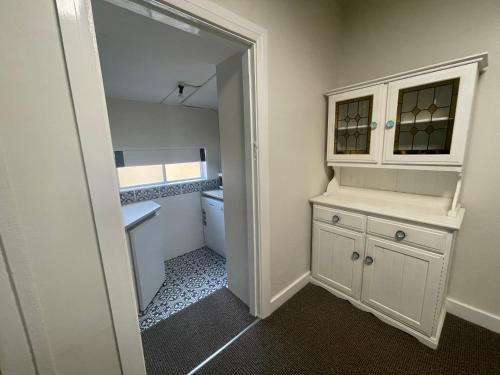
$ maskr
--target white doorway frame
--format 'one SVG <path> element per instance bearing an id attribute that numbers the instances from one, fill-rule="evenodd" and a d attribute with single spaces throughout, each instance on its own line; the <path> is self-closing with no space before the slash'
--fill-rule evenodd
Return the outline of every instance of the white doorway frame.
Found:
<path id="1" fill-rule="evenodd" d="M 56 0 L 57 9 L 68 77 L 77 125 L 92 209 L 116 340 L 123 374 L 146 374 L 135 306 L 132 277 L 120 209 L 119 192 L 113 155 L 110 130 L 90 0 Z M 269 182 L 268 123 L 267 30 L 207 0 L 132 0 L 140 4 L 165 12 L 170 16 L 240 41 L 250 47 L 244 61 L 245 139 L 247 194 L 250 301 L 251 313 L 261 318 L 267 317 L 271 312 Z"/>

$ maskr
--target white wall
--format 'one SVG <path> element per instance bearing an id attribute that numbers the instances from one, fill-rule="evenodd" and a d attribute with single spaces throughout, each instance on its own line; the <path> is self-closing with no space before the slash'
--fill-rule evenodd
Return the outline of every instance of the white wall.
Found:
<path id="1" fill-rule="evenodd" d="M 113 146 L 115 150 L 138 149 L 154 149 L 172 147 L 202 147 L 206 148 L 208 178 L 217 178 L 220 170 L 220 154 L 218 116 L 215 110 L 182 107 L 108 98 L 107 103 Z M 196 192 L 157 199 L 154 200 L 162 207 L 159 219 L 164 229 L 160 234 L 164 245 L 165 260 L 175 257 L 204 246 L 200 193 Z"/>
<path id="2" fill-rule="evenodd" d="M 22 3 L 8 0 L 3 2 L 0 17 L 0 54 L 3 58 L 0 73 L 0 101 L 2 105 L 0 129 L 0 164 L 4 162 L 6 170 L 1 176 L 8 181 L 7 196 L 2 188 L 2 203 L 9 199 L 15 209 L 15 215 L 2 216 L 2 221 L 17 222 L 18 232 L 13 239 L 13 226 L 0 227 L 3 245 L 7 252 L 22 243 L 19 256 L 27 261 L 35 287 L 32 299 L 38 301 L 40 316 L 36 321 L 27 319 L 27 327 L 40 326 L 39 335 L 31 335 L 36 357 L 44 351 L 43 358 L 37 357 L 40 374 L 121 374 L 120 366 L 94 224 L 66 72 L 54 1 L 29 0 Z M 29 312 L 37 307 L 22 304 L 28 318 L 33 317 Z M 24 276 L 16 273 L 15 278 Z"/>
<path id="3" fill-rule="evenodd" d="M 224 211 L 225 233 L 225 246 L 227 262 L 228 282 L 229 289 L 244 302 L 248 304 L 249 300 L 249 286 L 248 265 L 249 259 L 246 233 L 247 229 L 245 158 L 243 103 L 242 55 L 238 53 L 216 66 L 217 76 L 218 100 L 222 167 L 224 178 Z"/>
<path id="4" fill-rule="evenodd" d="M 500 205 L 497 198 L 500 187 L 500 157 L 498 153 L 498 142 L 500 138 L 500 121 L 496 113 L 500 96 L 500 16 L 500 2 L 496 0 L 443 0 L 439 1 L 425 0 L 411 1 L 371 0 L 345 2 L 340 49 L 342 64 L 338 66 L 342 85 L 354 83 L 484 51 L 489 51 L 489 67 L 479 80 L 470 139 L 469 151 L 465 161 L 465 167 L 462 202 L 466 209 L 465 218 L 457 239 L 455 255 L 451 271 L 449 297 L 500 317 Z M 354 16 L 356 27 L 351 27 Z"/>
<path id="5" fill-rule="evenodd" d="M 191 108 L 108 98 L 107 103 L 113 146 L 115 150 L 134 149 L 152 149 L 172 147 L 189 147 L 206 148 L 208 178 L 217 178 L 220 167 L 220 158 L 219 135 L 217 112 L 210 109 Z"/>
<path id="6" fill-rule="evenodd" d="M 329 172 L 325 165 L 326 133 L 326 101 L 321 93 L 337 85 L 336 55 L 338 19 L 339 13 L 335 1 L 319 0 L 312 2 L 308 0 L 215 0 L 218 4 L 268 29 L 269 125 L 270 198 L 271 268 L 271 291 L 274 296 L 310 269 L 311 227 L 311 211 L 308 198 L 324 192 L 329 178 Z"/>

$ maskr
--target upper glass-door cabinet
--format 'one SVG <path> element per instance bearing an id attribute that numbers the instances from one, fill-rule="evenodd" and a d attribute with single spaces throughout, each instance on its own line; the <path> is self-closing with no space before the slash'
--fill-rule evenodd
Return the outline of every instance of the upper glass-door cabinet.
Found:
<path id="1" fill-rule="evenodd" d="M 385 126 L 383 162 L 387 164 L 409 164 L 461 166 L 463 162 L 472 104 L 477 77 L 477 63 L 462 66 L 391 82 L 388 85 L 386 121 Z"/>
<path id="2" fill-rule="evenodd" d="M 377 163 L 379 152 L 382 143 L 382 138 L 384 119 L 386 92 L 386 85 L 382 84 L 329 96 L 329 109 L 327 155 L 327 162 Z"/>

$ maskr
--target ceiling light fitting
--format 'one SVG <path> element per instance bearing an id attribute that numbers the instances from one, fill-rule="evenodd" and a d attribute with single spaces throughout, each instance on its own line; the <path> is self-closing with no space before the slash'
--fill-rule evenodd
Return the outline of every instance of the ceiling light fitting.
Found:
<path id="1" fill-rule="evenodd" d="M 198 89 L 203 85 L 194 85 L 183 82 L 179 82 L 177 87 L 178 91 L 178 94 L 179 98 L 183 98 L 184 92 L 184 88 L 187 87 Z"/>
<path id="2" fill-rule="evenodd" d="M 178 85 L 178 89 L 179 95 L 177 95 L 181 98 L 183 97 L 184 87 L 184 85 L 180 84 Z"/>
<path id="3" fill-rule="evenodd" d="M 179 93 L 178 94 L 179 102 L 178 104 L 182 104 L 181 105 L 200 89 L 203 86 L 208 83 L 211 79 L 215 77 L 215 74 L 214 74 L 208 78 L 203 84 L 199 85 L 195 85 L 191 84 L 181 81 L 179 81 L 176 87 L 172 89 L 169 93 L 160 103 L 161 104 L 165 103 L 170 96 L 175 92 Z M 192 88 L 195 90 L 189 90 L 189 91 L 186 97 L 184 97 L 184 94 L 185 88 Z"/>

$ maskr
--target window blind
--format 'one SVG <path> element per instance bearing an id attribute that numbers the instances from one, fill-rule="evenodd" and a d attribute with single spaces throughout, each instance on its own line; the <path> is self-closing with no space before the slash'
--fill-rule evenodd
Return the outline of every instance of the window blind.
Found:
<path id="1" fill-rule="evenodd" d="M 171 148 L 167 149 L 136 150 L 123 150 L 123 158 L 124 166 L 134 166 L 151 165 L 164 164 L 185 163 L 190 162 L 203 161 L 205 154 L 204 149 L 194 148 Z"/>

